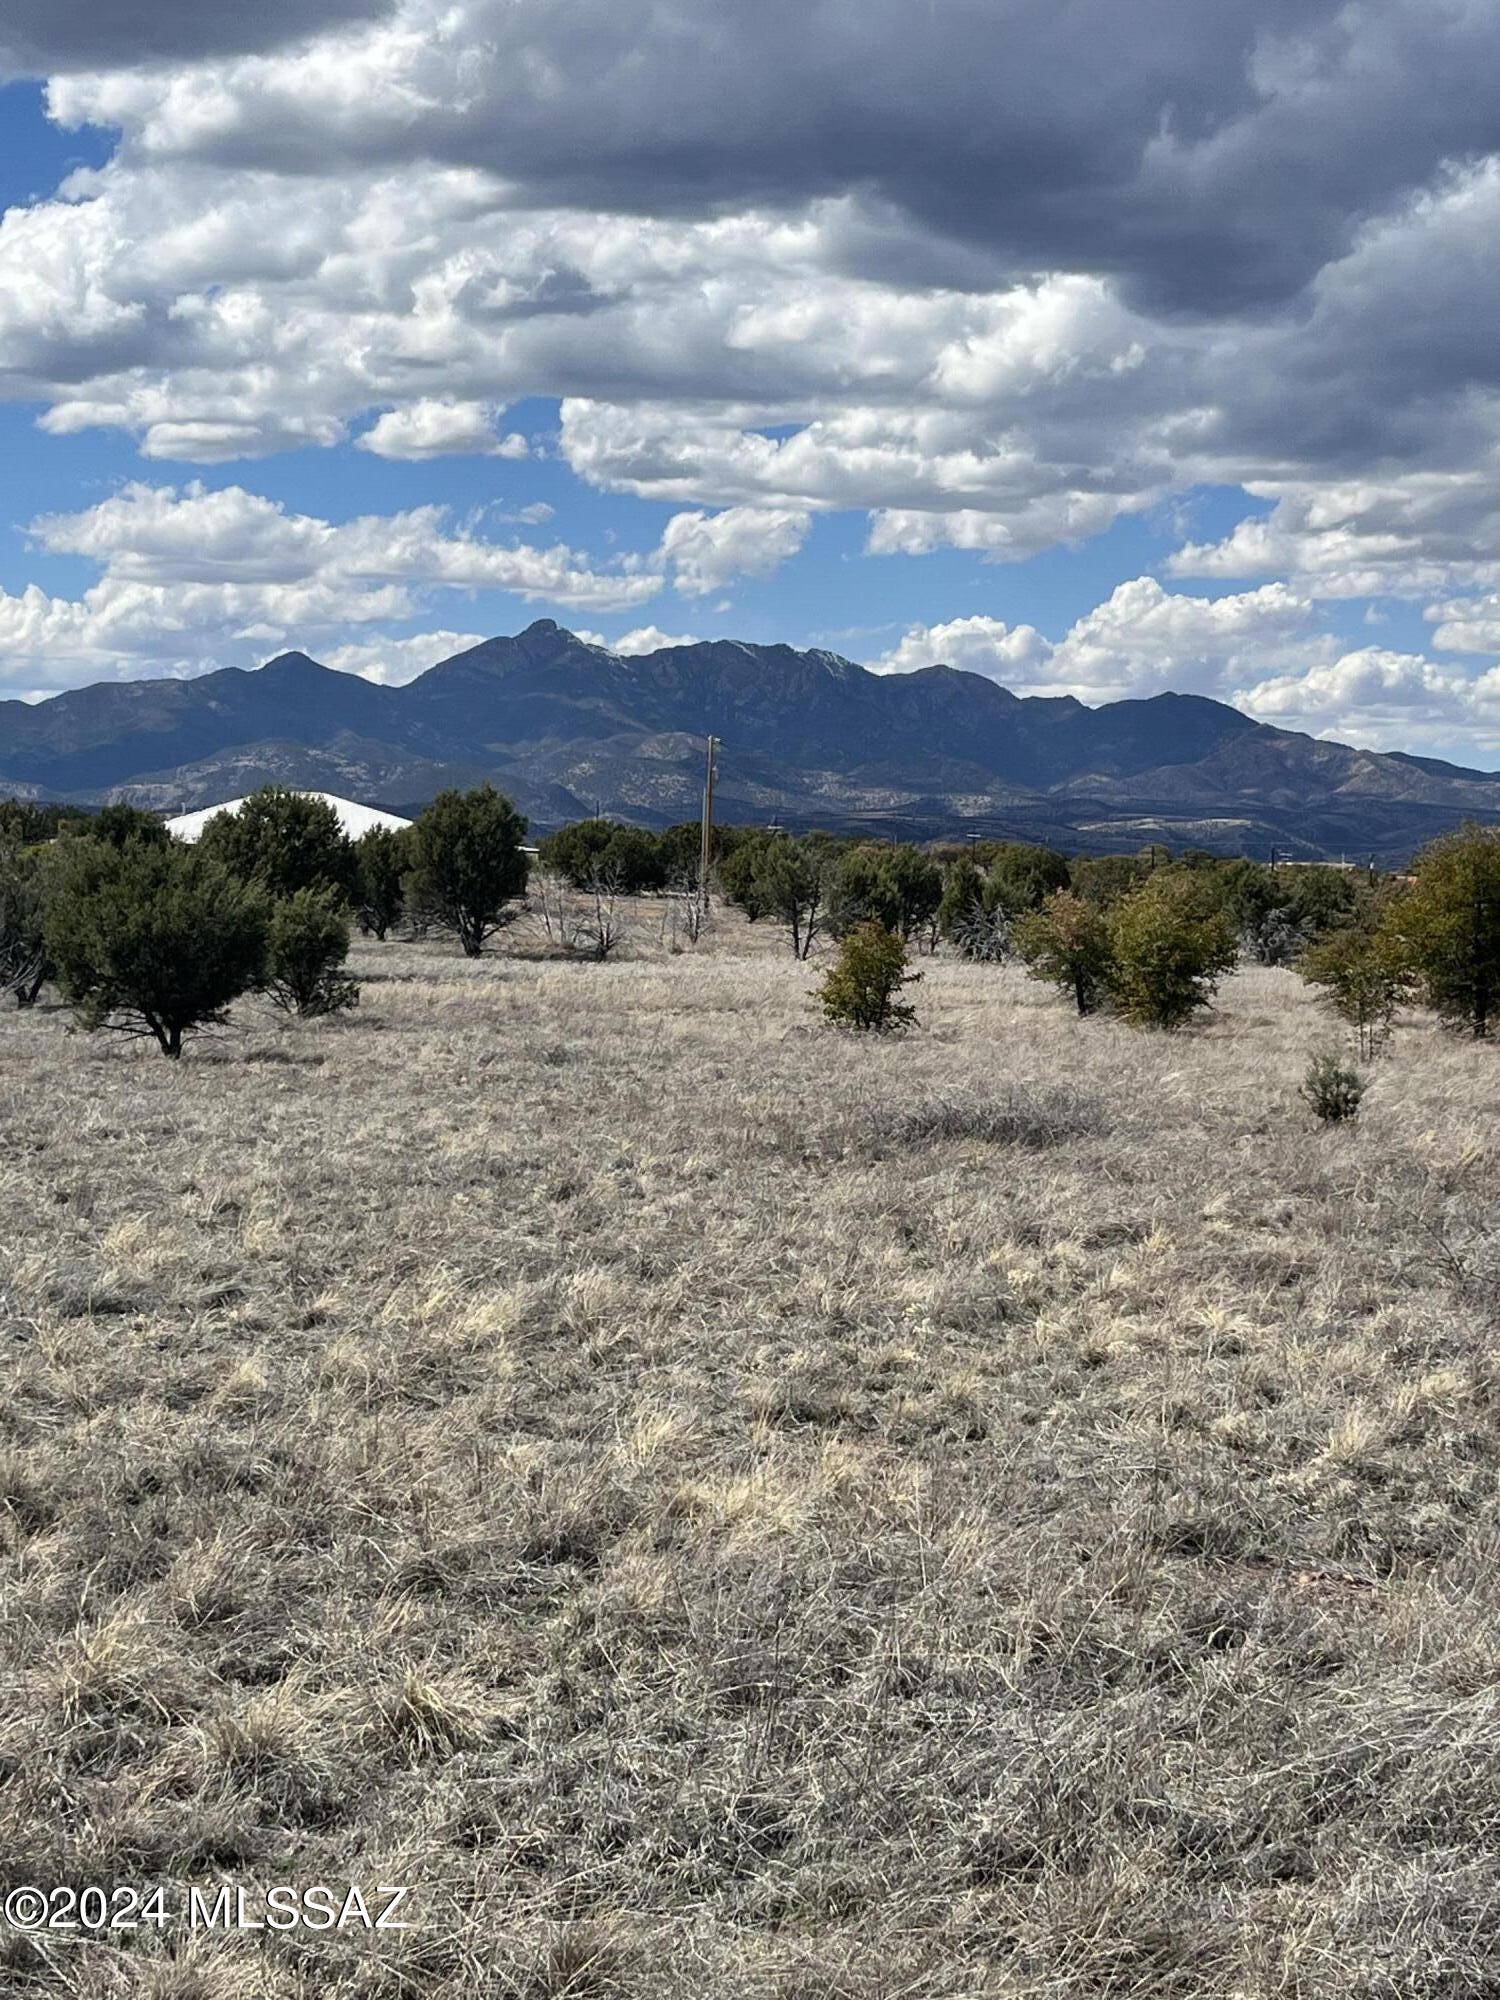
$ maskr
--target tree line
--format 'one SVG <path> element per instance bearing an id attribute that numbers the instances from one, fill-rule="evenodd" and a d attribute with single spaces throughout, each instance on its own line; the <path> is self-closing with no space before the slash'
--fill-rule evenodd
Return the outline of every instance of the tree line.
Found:
<path id="1" fill-rule="evenodd" d="M 1474 1036 L 1488 1036 L 1500 998 L 1500 829 L 1467 827 L 1425 848 L 1409 878 L 1149 849 L 1140 855 L 1070 858 L 1039 844 L 995 841 L 945 848 L 728 826 L 715 830 L 710 861 L 716 890 L 754 922 L 779 927 L 799 961 L 826 935 L 842 949 L 821 997 L 830 1019 L 880 1029 L 911 1021 L 909 956 L 946 947 L 978 963 L 1011 960 L 1067 993 L 1080 1015 L 1111 1011 L 1133 1024 L 1171 1031 L 1209 1005 L 1219 979 L 1241 959 L 1297 967 L 1350 1025 L 1362 1060 L 1378 1051 L 1404 998 L 1418 997 Z M 271 786 L 208 823 L 195 847 L 172 842 L 156 817 L 122 804 L 92 814 L 0 802 L 0 979 L 25 1006 L 52 980 L 84 1025 L 150 1035 L 168 1056 L 179 1054 L 184 1034 L 222 1020 L 232 999 L 254 989 L 302 1016 L 341 1012 L 359 1000 L 346 964 L 353 923 L 380 940 L 397 928 L 449 933 L 472 958 L 519 913 L 529 892 L 525 819 L 489 785 L 441 794 L 409 829 L 378 828 L 351 842 L 326 801 Z M 690 822 L 655 832 L 596 817 L 561 828 L 543 839 L 529 894 L 554 942 L 604 958 L 618 937 L 612 898 L 661 893 L 699 910 L 700 827 Z M 576 923 L 551 898 L 558 883 L 591 900 Z"/>
<path id="2" fill-rule="evenodd" d="M 0 805 L 0 980 L 25 1007 L 52 981 L 83 1026 L 151 1038 L 168 1057 L 179 1057 L 186 1035 L 222 1023 L 233 1000 L 257 990 L 288 1011 L 309 1017 L 343 1012 L 358 1003 L 359 984 L 346 969 L 353 922 L 382 939 L 399 922 L 446 931 L 473 957 L 513 913 L 527 886 L 526 822 L 503 796 L 486 784 L 470 792 L 443 792 L 408 829 L 376 828 L 352 842 L 327 801 L 271 785 L 248 798 L 237 813 L 212 817 L 195 845 L 174 841 L 156 816 L 119 803 L 86 817 L 38 822 L 30 808 Z"/>
<path id="3" fill-rule="evenodd" d="M 967 958 L 997 960 L 1018 955 L 1018 927 L 1058 892 L 1068 891 L 1093 910 L 1108 911 L 1160 873 L 1193 879 L 1200 900 L 1224 912 L 1242 949 L 1261 964 L 1290 964 L 1319 934 L 1350 916 L 1364 891 L 1365 878 L 1332 867 L 1266 866 L 1244 858 L 1223 859 L 1194 849 L 1174 859 L 1164 847 L 1138 854 L 1071 858 L 1039 844 L 1003 841 L 981 842 L 961 849 L 851 840 L 819 832 L 798 838 L 783 833 L 730 829 L 731 843 L 717 870 L 723 891 L 753 920 L 783 925 L 794 954 L 806 958 L 819 935 L 841 937 L 861 922 L 878 921 L 919 950 L 932 950 L 941 939 Z"/>
<path id="4" fill-rule="evenodd" d="M 1401 1001 L 1419 998 L 1451 1025 L 1482 1039 L 1491 1033 L 1500 1004 L 1500 829 L 1470 825 L 1432 842 L 1416 859 L 1410 876 L 1222 858 L 1199 852 L 1075 858 L 1025 843 L 992 843 L 946 854 L 886 844 L 759 833 L 739 843 L 719 870 L 724 890 L 753 920 L 779 923 L 795 956 L 805 959 L 823 931 L 841 942 L 841 953 L 820 994 L 829 1017 L 857 1027 L 891 1027 L 911 1020 L 912 1008 L 896 997 L 910 980 L 909 953 L 934 949 L 939 939 L 976 962 L 1015 959 L 1034 977 L 1066 991 L 1080 1016 L 1110 1011 L 1134 1025 L 1173 1031 L 1209 1005 L 1221 977 L 1243 960 L 1294 967 L 1351 1027 L 1359 1057 L 1368 1061 L 1384 1044 Z"/>

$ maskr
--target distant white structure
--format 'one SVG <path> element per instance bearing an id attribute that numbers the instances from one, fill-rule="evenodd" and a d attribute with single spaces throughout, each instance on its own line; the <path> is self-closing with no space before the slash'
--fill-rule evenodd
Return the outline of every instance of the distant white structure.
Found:
<path id="1" fill-rule="evenodd" d="M 412 824 L 409 820 L 338 796 L 320 792 L 300 792 L 299 796 L 318 799 L 334 809 L 344 833 L 352 840 L 357 840 L 376 826 L 398 831 Z M 198 810 L 167 821 L 167 831 L 175 838 L 190 843 L 197 842 L 210 820 L 222 814 L 237 814 L 246 802 L 245 798 L 238 798 L 211 807 Z"/>

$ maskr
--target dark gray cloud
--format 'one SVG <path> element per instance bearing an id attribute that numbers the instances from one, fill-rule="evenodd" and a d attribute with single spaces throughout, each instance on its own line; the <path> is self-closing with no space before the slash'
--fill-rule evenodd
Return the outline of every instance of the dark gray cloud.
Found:
<path id="1" fill-rule="evenodd" d="M 1500 364 L 1491 331 L 1500 302 L 1500 44 L 1491 0 L 792 0 L 393 0 L 389 16 L 313 47 L 139 61 L 63 75 L 49 100 L 59 122 L 117 126 L 123 141 L 110 167 L 0 224 L 0 393 L 47 400 L 46 430 L 121 426 L 149 457 L 210 462 L 354 436 L 377 453 L 496 449 L 495 408 L 533 394 L 562 398 L 558 448 L 584 480 L 684 508 L 729 507 L 744 517 L 694 535 L 712 547 L 824 510 L 871 510 L 870 548 L 885 554 L 957 547 L 1001 562 L 1093 534 L 1194 484 L 1250 485 L 1275 513 L 1184 557 L 1184 575 L 1304 579 L 1309 594 L 1434 596 L 1500 587 Z"/>
<path id="2" fill-rule="evenodd" d="M 1320 267 L 1349 248 L 1361 224 L 1425 184 L 1444 160 L 1477 158 L 1500 145 L 1500 44 L 1491 0 L 1249 0 L 1231 7 L 1191 0 L 937 0 L 760 0 L 752 7 L 707 0 L 476 0 L 447 13 L 405 0 L 404 18 L 430 28 L 401 59 L 372 67 L 369 94 L 332 115 L 317 85 L 274 73 L 235 82 L 236 113 L 216 129 L 212 117 L 176 132 L 166 109 L 153 121 L 152 144 L 205 150 L 221 160 L 327 172 L 331 163 L 416 157 L 491 168 L 542 201 L 686 216 L 855 191 L 889 205 L 921 233 L 970 248 L 979 268 L 1072 269 L 1113 275 L 1136 304 L 1178 315 L 1264 314 L 1295 298 Z"/>
<path id="3" fill-rule="evenodd" d="M 0 78 L 48 75 L 110 66 L 170 62 L 271 50 L 347 24 L 376 19 L 390 11 L 392 0 L 197 0 L 5 0 L 0 22 Z"/>

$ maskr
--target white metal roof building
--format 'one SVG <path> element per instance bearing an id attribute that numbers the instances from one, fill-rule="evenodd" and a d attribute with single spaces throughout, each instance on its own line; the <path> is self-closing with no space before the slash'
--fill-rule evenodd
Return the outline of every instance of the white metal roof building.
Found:
<path id="1" fill-rule="evenodd" d="M 318 792 L 303 792 L 298 795 L 319 799 L 333 808 L 346 835 L 354 841 L 376 826 L 397 830 L 410 826 L 410 820 L 334 795 Z M 237 814 L 246 802 L 245 798 L 239 798 L 185 814 L 167 821 L 167 831 L 175 838 L 191 843 L 197 841 L 210 820 L 224 813 Z"/>

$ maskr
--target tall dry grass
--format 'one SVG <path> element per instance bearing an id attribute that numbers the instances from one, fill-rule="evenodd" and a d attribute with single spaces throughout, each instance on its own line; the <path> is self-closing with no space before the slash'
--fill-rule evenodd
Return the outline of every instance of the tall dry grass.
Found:
<path id="1" fill-rule="evenodd" d="M 1353 1130 L 1318 1130 L 1295 1088 L 1327 1024 L 1289 974 L 1242 974 L 1207 1027 L 1166 1040 L 1087 1020 L 1008 970 L 930 963 L 915 1036 L 871 1044 L 824 1029 L 791 955 L 727 925 L 699 952 L 588 966 L 501 955 L 468 965 L 438 946 L 360 947 L 364 1003 L 350 1020 L 285 1023 L 255 1003 L 178 1067 L 41 1015 L 0 1015 L 0 1646 L 0 1889 L 21 1882 L 412 1882 L 418 1927 L 396 1936 L 155 1936 L 0 1946 L 3 1990 L 183 2000 L 631 1995 L 733 2000 L 1195 1996 L 1473 2000 L 1500 1992 L 1500 1567 L 1497 1563 L 1500 1103 L 1496 1054 L 1406 1022 Z"/>

